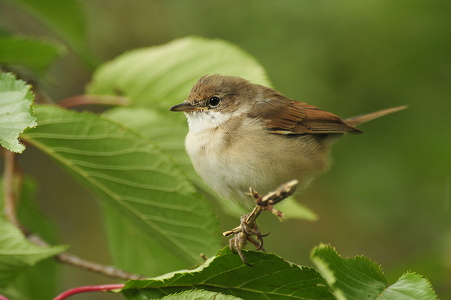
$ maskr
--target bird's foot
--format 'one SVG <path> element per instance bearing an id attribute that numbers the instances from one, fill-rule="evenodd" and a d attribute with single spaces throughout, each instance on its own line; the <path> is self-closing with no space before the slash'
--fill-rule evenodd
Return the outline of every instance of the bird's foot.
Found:
<path id="1" fill-rule="evenodd" d="M 223 235 L 228 237 L 229 236 L 234 235 L 229 241 L 229 246 L 232 251 L 236 251 L 239 255 L 241 259 L 245 264 L 249 265 L 246 260 L 242 252 L 243 249 L 247 242 L 251 243 L 255 246 L 257 251 L 261 250 L 265 251 L 263 247 L 263 238 L 270 234 L 262 234 L 256 223 L 256 220 L 263 211 L 268 210 L 280 218 L 283 218 L 283 213 L 273 207 L 278 203 L 293 194 L 298 181 L 297 180 L 293 180 L 278 187 L 275 191 L 271 192 L 264 196 L 260 196 L 254 189 L 250 188 L 250 195 L 256 200 L 256 207 L 248 214 L 241 216 L 240 221 L 240 226 L 228 231 L 224 232 Z"/>

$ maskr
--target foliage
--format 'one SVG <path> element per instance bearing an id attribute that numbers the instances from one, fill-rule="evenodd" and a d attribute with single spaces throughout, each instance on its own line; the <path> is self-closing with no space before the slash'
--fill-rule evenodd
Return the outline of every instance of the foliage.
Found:
<path id="1" fill-rule="evenodd" d="M 37 262 L 66 250 L 64 246 L 40 247 L 35 245 L 24 237 L 19 230 L 9 223 L 4 218 L 0 218 L 0 242 L 0 287 L 4 287 L 11 283 L 17 276 L 27 268 L 34 266 Z"/>
<path id="2" fill-rule="evenodd" d="M 345 259 L 341 258 L 335 250 L 329 246 L 321 245 L 313 250 L 311 257 L 320 272 L 326 280 L 334 295 L 338 300 L 353 299 L 376 299 L 380 300 L 397 299 L 411 300 L 430 299 L 436 299 L 436 296 L 429 282 L 420 276 L 414 273 L 408 272 L 403 275 L 394 284 L 389 285 L 379 265 L 364 256 L 359 256 L 352 258 Z"/>
<path id="3" fill-rule="evenodd" d="M 244 253 L 252 267 L 245 265 L 237 255 L 228 249 L 223 249 L 214 257 L 205 262 L 202 266 L 192 270 L 172 273 L 153 279 L 128 282 L 122 292 L 130 299 L 155 299 L 170 294 L 193 289 L 200 289 L 232 295 L 244 299 L 266 299 L 270 298 L 287 299 L 333 299 L 322 276 L 314 268 L 302 267 L 285 261 L 276 255 L 253 252 Z"/>
<path id="4" fill-rule="evenodd" d="M 36 126 L 35 116 L 33 116 L 32 103 L 34 99 L 33 95 L 30 91 L 30 86 L 25 84 L 22 80 L 17 80 L 14 75 L 7 73 L 0 73 L 0 142 L 2 146 L 11 151 L 21 153 L 25 148 L 18 140 L 19 134 L 27 128 Z"/>
<path id="5" fill-rule="evenodd" d="M 127 97 L 127 107 L 105 108 L 102 113 L 71 110 L 53 105 L 33 104 L 34 96 L 30 89 L 32 84 L 40 101 L 46 98 L 39 85 L 56 59 L 65 54 L 66 47 L 75 52 L 92 69 L 97 63 L 89 49 L 84 17 L 78 1 L 68 0 L 63 2 L 22 0 L 11 3 L 25 10 L 52 29 L 62 38 L 61 42 L 19 35 L 0 35 L 0 71 L 11 70 L 16 74 L 0 72 L 0 142 L 6 150 L 21 153 L 25 148 L 18 140 L 19 136 L 27 145 L 39 149 L 99 199 L 114 264 L 122 269 L 149 277 L 167 274 L 149 279 L 128 281 L 121 293 L 128 299 L 353 299 L 437 299 L 435 293 L 428 280 L 412 272 L 407 272 L 391 285 L 378 264 L 365 257 L 341 258 L 332 246 L 321 245 L 312 251 L 311 259 L 317 268 L 296 265 L 276 255 L 244 251 L 252 267 L 244 265 L 236 254 L 225 248 L 214 254 L 221 246 L 219 222 L 211 207 L 211 200 L 236 217 L 239 212 L 222 199 L 216 199 L 195 173 L 184 150 L 183 141 L 187 129 L 183 115 L 167 112 L 168 107 L 178 103 L 188 94 L 190 88 L 201 75 L 217 73 L 242 76 L 256 83 L 270 85 L 266 72 L 256 59 L 232 43 L 221 40 L 192 37 L 177 39 L 167 44 L 132 50 L 98 66 L 94 71 L 85 92 L 93 104 L 104 104 L 103 97 Z M 29 241 L 28 236 L 1 216 L 0 222 L 0 293 L 16 299 L 48 298 L 57 279 L 54 262 L 47 259 L 65 250 L 65 246 L 38 246 Z M 53 245 L 58 243 L 47 222 L 33 202 L 34 186 L 14 168 L 11 173 L 5 172 L 18 204 L 19 219 L 25 228 L 42 236 Z M 291 218 L 316 219 L 316 214 L 292 200 L 282 209 Z M 45 286 L 50 290 L 33 295 L 33 288 Z M 31 73 L 34 80 L 29 84 L 22 81 Z M 211 258 L 202 264 L 201 253 Z M 3 190 L 3 198 L 12 196 Z M 76 104 L 69 98 L 66 104 Z M 72 14 L 64 13 L 69 8 Z"/>
<path id="6" fill-rule="evenodd" d="M 136 105 L 150 107 L 154 109 L 167 111 L 168 107 L 186 96 L 192 85 L 203 75 L 220 73 L 224 75 L 232 75 L 247 78 L 255 83 L 269 85 L 268 79 L 262 66 L 252 57 L 235 46 L 227 42 L 219 40 L 208 40 L 197 37 L 191 37 L 173 41 L 165 45 L 140 49 L 128 52 L 101 66 L 94 72 L 93 79 L 88 88 L 88 94 L 117 94 L 129 96 Z"/>
<path id="7" fill-rule="evenodd" d="M 37 128 L 21 135 L 27 142 L 39 148 L 50 156 L 102 199 L 110 228 L 110 232 L 115 256 L 120 266 L 130 268 L 130 262 L 134 262 L 133 271 L 145 274 L 150 270 L 159 273 L 194 264 L 200 261 L 199 253 L 203 252 L 210 256 L 219 246 L 219 232 L 216 221 L 206 200 L 197 194 L 184 175 L 169 156 L 153 142 L 137 133 L 107 119 L 88 113 L 80 113 L 49 106 L 36 106 L 36 114 L 40 124 Z M 132 235 L 138 236 L 143 248 L 139 248 L 134 244 L 123 244 L 124 239 Z"/>
<path id="8" fill-rule="evenodd" d="M 288 262 L 275 255 L 255 252 L 246 252 L 246 256 L 249 260 L 251 267 L 244 265 L 236 254 L 227 249 L 223 249 L 215 256 L 196 269 L 171 273 L 152 279 L 133 281 L 128 282 L 122 291 L 128 299 L 174 299 L 164 295 L 190 290 L 207 290 L 246 299 L 336 299 L 340 300 L 351 299 L 406 300 L 437 299 L 428 281 L 413 273 L 405 273 L 395 284 L 389 285 L 380 268 L 376 263 L 365 257 L 360 257 L 342 259 L 331 246 L 321 245 L 313 250 L 312 259 L 318 267 L 319 272 L 312 268 L 299 266 Z"/>
<path id="9" fill-rule="evenodd" d="M 63 55 L 66 49 L 60 44 L 48 40 L 12 35 L 0 35 L 0 65 L 10 68 L 18 68 L 20 69 L 25 68 L 38 74 L 44 74 L 55 60 L 57 58 Z"/>
<path id="10" fill-rule="evenodd" d="M 79 1 L 75 0 L 56 1 L 50 0 L 34 1 L 32 0 L 16 0 L 12 3 L 18 6 L 29 13 L 40 21 L 48 26 L 64 39 L 79 55 L 90 67 L 95 64 L 91 54 L 88 50 L 87 45 L 87 37 L 85 17 L 82 7 Z"/>
<path id="11" fill-rule="evenodd" d="M 180 293 L 167 296 L 166 296 L 160 299 L 170 299 L 175 300 L 180 299 L 180 300 L 184 299 L 189 300 L 201 299 L 212 300 L 228 300 L 241 299 L 236 297 L 213 292 L 206 291 L 200 290 L 194 290 L 190 291 L 185 291 Z"/>

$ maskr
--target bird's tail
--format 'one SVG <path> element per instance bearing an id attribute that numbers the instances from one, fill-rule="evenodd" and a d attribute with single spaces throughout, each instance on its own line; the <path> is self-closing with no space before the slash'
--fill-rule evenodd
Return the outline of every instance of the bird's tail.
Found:
<path id="1" fill-rule="evenodd" d="M 409 106 L 405 105 L 401 105 L 403 106 L 399 106 L 386 109 L 366 114 L 364 114 L 345 119 L 345 121 L 348 125 L 355 126 L 372 120 L 395 112 L 406 109 Z"/>

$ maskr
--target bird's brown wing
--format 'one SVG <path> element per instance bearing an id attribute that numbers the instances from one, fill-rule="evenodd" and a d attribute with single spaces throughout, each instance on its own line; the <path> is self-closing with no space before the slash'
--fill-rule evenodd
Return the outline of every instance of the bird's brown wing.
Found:
<path id="1" fill-rule="evenodd" d="M 281 95 L 276 95 L 261 101 L 257 101 L 253 106 L 248 115 L 249 117 L 261 119 L 265 124 L 268 131 L 277 134 L 321 134 L 344 133 L 360 133 L 361 131 L 354 127 L 345 123 L 341 118 L 333 114 L 306 103 L 288 99 Z"/>

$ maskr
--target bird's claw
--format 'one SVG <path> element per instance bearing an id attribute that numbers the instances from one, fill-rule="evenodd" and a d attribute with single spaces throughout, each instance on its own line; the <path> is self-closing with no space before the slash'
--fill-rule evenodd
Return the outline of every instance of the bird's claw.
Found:
<path id="1" fill-rule="evenodd" d="M 275 209 L 274 205 L 278 203 L 292 194 L 298 182 L 294 180 L 282 185 L 276 190 L 264 196 L 260 196 L 252 187 L 249 194 L 256 200 L 256 207 L 248 214 L 241 216 L 240 221 L 240 226 L 223 233 L 224 236 L 229 236 L 234 235 L 229 241 L 229 246 L 232 251 L 236 251 L 239 255 L 241 259 L 245 264 L 250 265 L 245 259 L 242 250 L 248 241 L 255 246 L 257 251 L 260 250 L 265 251 L 263 247 L 263 238 L 270 234 L 262 234 L 256 223 L 257 218 L 264 210 L 269 210 L 280 218 L 283 218 L 283 213 Z"/>

